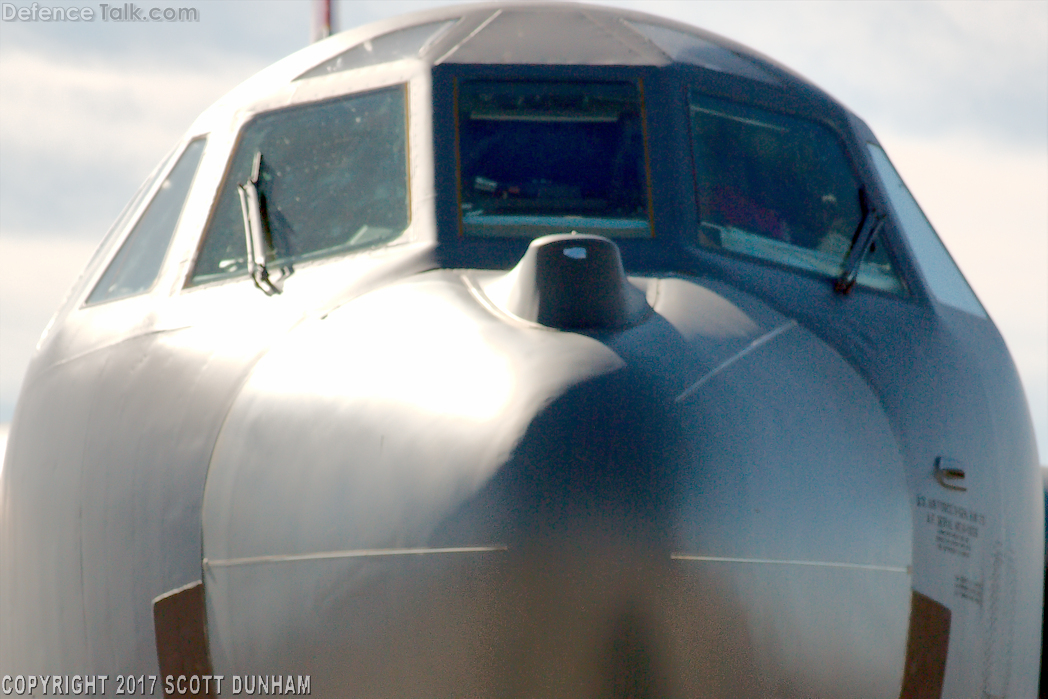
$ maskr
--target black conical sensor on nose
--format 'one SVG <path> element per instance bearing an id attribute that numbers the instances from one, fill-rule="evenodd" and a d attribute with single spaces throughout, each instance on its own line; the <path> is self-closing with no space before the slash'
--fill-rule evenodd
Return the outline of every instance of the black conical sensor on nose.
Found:
<path id="1" fill-rule="evenodd" d="M 544 325 L 561 329 L 586 329 L 617 328 L 633 324 L 643 319 L 649 310 L 642 293 L 627 281 L 617 244 L 603 236 L 575 234 L 548 235 L 533 240 L 525 254 L 515 267 L 502 278 L 492 282 L 485 291 L 494 302 L 513 315 Z"/>

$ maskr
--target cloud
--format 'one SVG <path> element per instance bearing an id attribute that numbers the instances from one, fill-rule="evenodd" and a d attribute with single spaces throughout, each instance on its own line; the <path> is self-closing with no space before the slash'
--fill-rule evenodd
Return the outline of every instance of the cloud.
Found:
<path id="1" fill-rule="evenodd" d="M 253 59 L 267 65 L 304 46 L 309 40 L 309 9 L 304 2 L 289 2 L 285 0 L 253 0 L 249 3 L 238 0 L 199 0 L 181 5 L 197 10 L 199 20 L 184 22 L 130 22 L 102 21 L 97 13 L 94 22 L 5 22 L 0 25 L 4 44 L 32 47 L 34 51 L 58 58 L 77 60 L 100 58 L 131 64 L 154 64 L 174 60 L 180 65 L 208 71 L 222 64 L 214 60 L 227 56 L 239 56 Z M 166 8 L 172 5 L 139 1 L 138 6 L 147 11 L 152 7 Z M 48 2 L 48 6 L 67 5 L 82 6 L 82 2 Z M 111 2 L 111 7 L 120 8 L 123 4 Z"/>
<path id="2" fill-rule="evenodd" d="M 59 230 L 98 239 L 140 182 L 173 145 L 201 111 L 237 83 L 265 66 L 239 57 L 228 57 L 212 70 L 204 71 L 177 65 L 130 64 L 94 58 L 79 60 L 47 54 L 21 47 L 4 49 L 0 63 L 3 115 L 0 121 L 0 140 L 4 161 L 0 176 L 0 226 L 4 228 Z"/>

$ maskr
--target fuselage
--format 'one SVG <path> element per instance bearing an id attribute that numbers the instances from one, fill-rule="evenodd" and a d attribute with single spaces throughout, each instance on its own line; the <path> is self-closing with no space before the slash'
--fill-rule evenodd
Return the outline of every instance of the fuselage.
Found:
<path id="1" fill-rule="evenodd" d="M 327 696 L 681 696 L 1029 697 L 1037 692 L 1042 594 L 1043 513 L 1030 417 L 1006 346 L 865 124 L 815 87 L 745 47 L 659 18 L 581 5 L 448 7 L 339 34 L 266 69 L 204 113 L 131 204 L 42 338 L 17 407 L 0 484 L 0 674 L 166 675 L 175 655 L 198 658 L 200 675 L 309 677 L 311 693 Z M 200 593 L 200 623 L 156 611 L 190 589 Z M 173 652 L 163 639 L 181 622 L 190 630 Z"/>

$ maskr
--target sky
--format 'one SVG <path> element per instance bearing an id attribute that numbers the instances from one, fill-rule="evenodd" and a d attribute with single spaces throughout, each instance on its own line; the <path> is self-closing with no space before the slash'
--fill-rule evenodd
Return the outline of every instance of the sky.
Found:
<path id="1" fill-rule="evenodd" d="M 836 97 L 871 126 L 1005 338 L 1017 366 L 1030 404 L 1042 464 L 1048 463 L 1048 1 L 848 2 L 732 1 L 605 2 L 677 19 L 741 42 L 790 67 Z M 200 112 L 239 82 L 310 42 L 310 2 L 171 1 L 134 3 L 142 9 L 195 8 L 200 16 L 196 22 L 102 22 L 100 3 L 44 1 L 39 7 L 91 7 L 95 21 L 53 22 L 6 20 L 0 21 L 0 424 L 11 420 L 23 375 L 39 335 L 127 200 Z M 444 2 L 340 2 L 336 20 L 342 29 Z M 3 6 L 32 7 L 32 3 L 18 1 Z"/>

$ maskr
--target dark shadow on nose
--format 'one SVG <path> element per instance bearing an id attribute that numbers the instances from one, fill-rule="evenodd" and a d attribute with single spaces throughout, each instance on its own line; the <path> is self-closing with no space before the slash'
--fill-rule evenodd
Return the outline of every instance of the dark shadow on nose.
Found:
<path id="1" fill-rule="evenodd" d="M 679 476 L 689 459 L 680 416 L 670 391 L 656 375 L 628 368 L 575 385 L 538 414 L 503 467 L 474 497 L 465 503 L 435 531 L 430 545 L 460 545 L 464 541 L 497 541 L 513 547 L 536 537 L 556 537 L 558 530 L 571 530 L 586 520 L 599 520 L 609 537 L 662 537 L 668 532 L 678 503 Z"/>
<path id="2" fill-rule="evenodd" d="M 659 669 L 658 658 L 666 658 L 666 652 L 655 647 L 656 643 L 655 637 L 645 628 L 644 616 L 632 608 L 624 613 L 612 633 L 603 672 L 607 680 L 599 695 L 600 699 L 661 699 L 671 695 L 666 681 Z"/>

